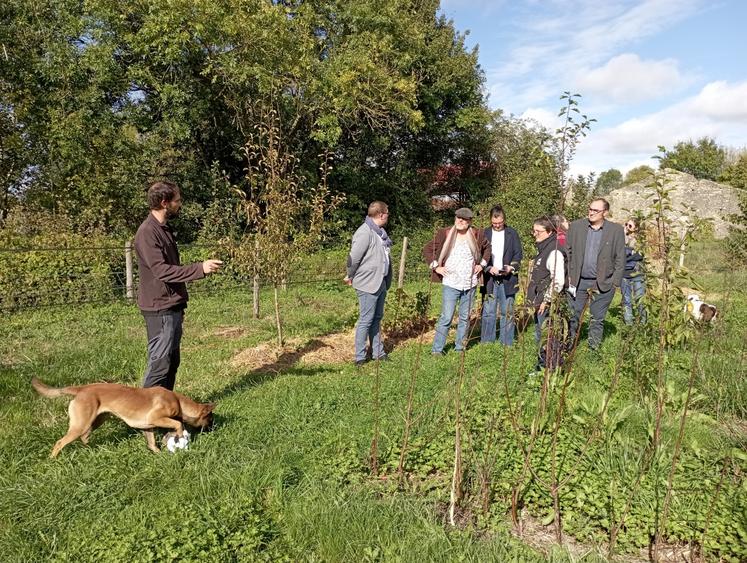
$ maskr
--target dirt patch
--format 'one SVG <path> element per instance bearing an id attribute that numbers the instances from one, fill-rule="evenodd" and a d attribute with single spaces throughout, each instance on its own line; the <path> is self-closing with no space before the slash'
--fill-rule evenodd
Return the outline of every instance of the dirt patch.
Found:
<path id="1" fill-rule="evenodd" d="M 526 544 L 543 553 L 548 554 L 553 548 L 557 546 L 555 534 L 554 526 L 543 526 L 540 521 L 526 514 L 522 514 L 521 519 L 521 533 L 516 535 Z M 591 553 L 596 553 L 601 556 L 605 556 L 602 546 L 590 546 L 582 544 L 569 535 L 564 534 L 562 546 L 570 553 L 577 557 L 587 555 Z M 616 558 L 621 561 L 628 561 L 632 562 L 645 561 L 645 559 L 620 557 Z"/>
<path id="2" fill-rule="evenodd" d="M 287 342 L 283 348 L 279 348 L 275 343 L 265 342 L 253 347 L 247 348 L 239 352 L 232 358 L 231 363 L 232 367 L 244 368 L 254 371 L 276 372 L 294 365 L 298 358 L 296 356 L 299 350 L 301 342 L 296 339 Z"/>
<path id="3" fill-rule="evenodd" d="M 516 534 L 523 542 L 548 555 L 557 544 L 553 525 L 543 526 L 540 521 L 524 513 L 521 517 L 521 534 Z M 682 562 L 699 563 L 706 560 L 697 555 L 697 550 L 694 546 L 686 545 L 675 545 L 662 542 L 659 551 L 659 561 L 666 562 Z M 564 533 L 562 546 L 575 557 L 584 557 L 593 553 L 605 558 L 609 547 L 606 543 L 595 545 L 586 544 Z M 614 561 L 626 563 L 642 563 L 651 561 L 653 546 L 647 548 L 643 548 L 636 554 L 615 554 Z"/>
<path id="4" fill-rule="evenodd" d="M 231 338 L 237 338 L 242 336 L 246 333 L 246 329 L 241 327 L 236 327 L 228 326 L 226 327 L 217 327 L 213 334 L 218 337 Z"/>
<path id="5" fill-rule="evenodd" d="M 319 338 L 321 345 L 303 356 L 300 360 L 302 364 L 311 365 L 332 364 L 350 362 L 354 361 L 354 341 L 355 329 L 344 333 L 332 334 Z"/>
<path id="6" fill-rule="evenodd" d="M 279 372 L 298 363 L 305 365 L 318 365 L 348 363 L 354 362 L 354 350 L 355 328 L 346 332 L 331 334 L 304 342 L 299 339 L 290 340 L 281 350 L 275 343 L 266 342 L 239 352 L 231 359 L 231 366 L 258 372 Z M 422 323 L 399 331 L 393 331 L 384 335 L 384 347 L 388 353 L 395 349 L 402 347 L 421 338 L 424 343 L 432 341 L 435 332 L 430 328 L 432 323 Z"/>

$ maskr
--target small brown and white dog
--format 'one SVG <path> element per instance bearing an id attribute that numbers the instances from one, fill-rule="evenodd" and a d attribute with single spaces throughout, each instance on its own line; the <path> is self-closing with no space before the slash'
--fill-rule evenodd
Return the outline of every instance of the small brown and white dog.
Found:
<path id="1" fill-rule="evenodd" d="M 686 311 L 692 316 L 695 321 L 701 322 L 713 322 L 716 318 L 718 314 L 717 308 L 713 305 L 705 303 L 702 300 L 697 294 L 690 294 L 687 298 Z"/>
<path id="2" fill-rule="evenodd" d="M 173 435 L 181 438 L 184 434 L 184 423 L 190 426 L 202 429 L 212 426 L 214 403 L 202 404 L 198 403 L 181 394 L 160 387 L 144 388 L 136 388 L 110 383 L 98 383 L 60 388 L 51 388 L 34 377 L 30 383 L 44 397 L 58 397 L 64 395 L 74 396 L 68 407 L 69 419 L 69 428 L 66 434 L 56 442 L 49 457 L 56 457 L 61 449 L 78 438 L 86 445 L 92 431 L 103 423 L 109 414 L 113 414 L 134 428 L 143 430 L 149 449 L 154 452 L 160 451 L 156 443 L 153 428 L 167 428 L 173 430 Z"/>

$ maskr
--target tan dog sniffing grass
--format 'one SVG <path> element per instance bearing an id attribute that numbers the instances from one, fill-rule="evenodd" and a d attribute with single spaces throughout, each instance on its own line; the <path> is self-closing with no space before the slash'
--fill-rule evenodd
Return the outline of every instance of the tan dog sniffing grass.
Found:
<path id="1" fill-rule="evenodd" d="M 60 388 L 49 387 L 36 378 L 32 378 L 32 386 L 44 397 L 58 397 L 64 395 L 74 396 L 68 407 L 69 419 L 69 430 L 53 447 L 50 457 L 55 458 L 62 448 L 79 438 L 86 445 L 92 431 L 103 423 L 108 414 L 113 414 L 134 428 L 143 430 L 149 449 L 154 452 L 161 451 L 156 444 L 153 429 L 158 428 L 172 429 L 174 436 L 184 436 L 184 423 L 197 428 L 204 429 L 212 426 L 214 403 L 200 404 L 181 394 L 160 387 L 136 388 L 110 383 L 98 383 Z"/>

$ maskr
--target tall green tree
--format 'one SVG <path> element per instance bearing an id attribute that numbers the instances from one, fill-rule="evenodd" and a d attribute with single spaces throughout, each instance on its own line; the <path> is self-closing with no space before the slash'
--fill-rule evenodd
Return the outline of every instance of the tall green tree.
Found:
<path id="1" fill-rule="evenodd" d="M 594 190 L 595 182 L 593 172 L 588 176 L 579 175 L 571 181 L 570 191 L 573 193 L 571 199 L 566 207 L 567 217 L 570 221 L 587 216 L 587 209 L 591 199 L 597 195 Z"/>
<path id="2" fill-rule="evenodd" d="M 654 172 L 653 168 L 647 165 L 640 165 L 642 166 L 635 167 L 629 170 L 625 175 L 623 185 L 627 185 L 643 181 L 650 181 Z"/>
<path id="3" fill-rule="evenodd" d="M 662 153 L 660 160 L 660 169 L 670 168 L 690 174 L 700 179 L 716 180 L 723 171 L 726 165 L 726 150 L 717 144 L 713 138 L 703 137 L 694 142 L 692 140 L 678 142 L 673 149 L 669 150 L 662 146 L 658 147 Z"/>
<path id="4" fill-rule="evenodd" d="M 534 127 L 521 120 L 505 116 L 499 112 L 495 115 L 491 131 L 493 135 L 493 152 L 495 164 L 495 186 L 493 194 L 488 198 L 483 206 L 486 212 L 492 205 L 501 204 L 505 208 L 508 222 L 519 231 L 523 245 L 529 252 L 533 243 L 528 234 L 534 219 L 540 216 L 554 213 L 559 208 L 561 199 L 556 163 L 552 154 L 552 135 L 546 129 Z"/>
<path id="5" fill-rule="evenodd" d="M 142 189 L 153 178 L 168 176 L 180 183 L 196 223 L 214 197 L 216 174 L 235 185 L 245 179 L 242 149 L 262 111 L 277 111 L 285 140 L 307 176 L 317 176 L 318 155 L 327 149 L 336 163 L 330 185 L 348 195 L 347 212 L 357 221 L 364 205 L 374 197 L 388 200 L 398 221 L 420 216 L 427 205 L 427 182 L 419 171 L 453 163 L 463 168 L 465 189 L 476 194 L 485 186 L 477 183 L 489 157 L 488 117 L 482 94 L 483 77 L 475 51 L 467 52 L 463 36 L 439 13 L 436 0 L 318 0 L 283 2 L 263 0 L 86 0 L 35 1 L 9 0 L 2 5 L 0 40 L 7 55 L 0 58 L 0 214 L 8 207 L 8 197 L 71 214 L 80 228 L 97 226 L 122 232 L 132 231 L 143 215 Z"/>
<path id="6" fill-rule="evenodd" d="M 718 179 L 721 182 L 725 183 L 742 190 L 747 190 L 747 150 L 739 156 L 735 162 L 726 167 Z"/>
<path id="7" fill-rule="evenodd" d="M 612 191 L 622 186 L 623 182 L 623 175 L 619 170 L 612 168 L 601 173 L 597 179 L 596 182 L 594 191 L 596 195 L 603 196 L 607 195 Z"/>
<path id="8" fill-rule="evenodd" d="M 747 152 L 742 152 L 738 159 L 723 172 L 719 180 L 738 189 L 739 207 L 730 218 L 733 224 L 725 241 L 727 253 L 736 263 L 743 265 L 747 264 Z"/>

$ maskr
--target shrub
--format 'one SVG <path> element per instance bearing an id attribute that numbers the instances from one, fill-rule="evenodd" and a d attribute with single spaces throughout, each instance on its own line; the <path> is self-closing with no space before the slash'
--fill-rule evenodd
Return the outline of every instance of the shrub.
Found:
<path id="1" fill-rule="evenodd" d="M 41 212 L 32 213 L 27 210 L 17 212 L 11 216 L 0 233 L 0 309 L 9 310 L 21 307 L 109 300 L 124 293 L 124 244 L 97 233 L 77 234 L 73 232 L 67 217 Z"/>

